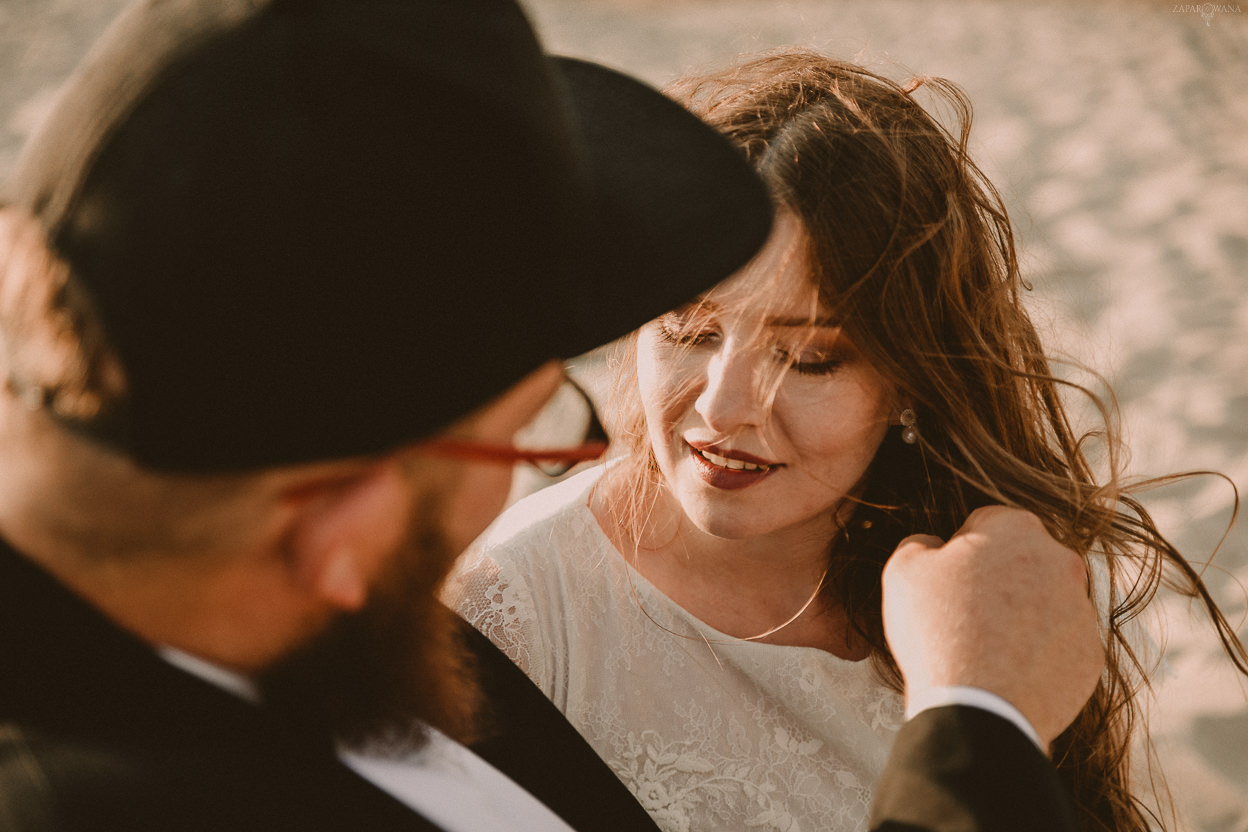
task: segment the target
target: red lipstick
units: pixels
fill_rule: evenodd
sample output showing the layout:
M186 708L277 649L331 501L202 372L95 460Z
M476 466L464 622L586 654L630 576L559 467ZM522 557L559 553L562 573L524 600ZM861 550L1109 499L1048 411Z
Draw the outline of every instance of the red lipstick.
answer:
M761 481L782 466L742 451L722 449L710 444L686 442L690 447L690 454L695 470L703 481L716 488L727 490L734 490L748 487ZM727 467L728 461L734 461L751 464L749 468ZM708 459L706 455L718 458L714 461Z

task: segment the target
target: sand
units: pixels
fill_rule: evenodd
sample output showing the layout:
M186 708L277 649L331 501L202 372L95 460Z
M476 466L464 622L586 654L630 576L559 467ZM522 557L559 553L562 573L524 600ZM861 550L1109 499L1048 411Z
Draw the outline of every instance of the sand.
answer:
M661 84L689 69L714 68L742 52L797 42L842 57L857 58L896 78L915 73L944 76L963 86L976 107L975 153L1008 202L1019 233L1025 271L1035 287L1030 301L1051 349L1106 376L1118 396L1132 451L1130 471L1142 476L1192 469L1220 470L1241 488L1248 486L1248 91L1248 14L1237 5L1195 6L1165 2L954 2L950 0L532 0L531 9L548 44L565 53L595 58ZM1230 672L1210 628L1181 598L1165 597L1150 628L1167 644L1154 721L1161 761L1183 816L1182 828L1202 832L1248 832L1248 687ZM46 110L60 79L122 3L117 0L0 0L0 176L10 168L23 138ZM1147 504L1181 548L1197 561L1207 559L1229 524L1235 493L1225 480L1207 476L1152 494ZM1248 535L1241 526L1230 534L1205 577L1242 636L1248 602Z

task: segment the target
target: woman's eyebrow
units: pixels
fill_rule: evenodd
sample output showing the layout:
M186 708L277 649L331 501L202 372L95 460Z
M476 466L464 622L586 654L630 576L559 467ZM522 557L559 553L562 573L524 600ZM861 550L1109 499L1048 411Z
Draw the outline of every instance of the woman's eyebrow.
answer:
M766 320L765 325L769 327L814 327L834 329L842 326L839 318L829 317L813 319L809 317L773 317Z
M693 312L701 312L718 313L721 309L720 305L714 301L703 298L699 298L669 310L666 314L685 314Z

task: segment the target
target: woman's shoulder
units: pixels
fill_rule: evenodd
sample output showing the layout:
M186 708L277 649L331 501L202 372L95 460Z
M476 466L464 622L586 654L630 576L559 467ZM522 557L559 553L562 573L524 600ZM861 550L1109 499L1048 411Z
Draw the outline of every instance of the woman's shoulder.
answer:
M548 551L562 542L575 542L579 545L601 538L605 540L588 505L590 495L602 472L602 466L596 466L524 497L506 510L486 531L473 547L492 552L536 547Z

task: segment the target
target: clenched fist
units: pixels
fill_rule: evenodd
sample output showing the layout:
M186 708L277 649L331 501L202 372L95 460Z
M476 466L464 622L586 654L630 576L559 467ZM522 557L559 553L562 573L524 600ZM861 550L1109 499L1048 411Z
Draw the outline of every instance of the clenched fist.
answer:
M985 689L1007 700L1025 715L1046 745L1073 721L1094 690L1105 661L1096 612L1089 597L1084 560L1052 538L1036 516L1020 509L992 506L976 509L949 542L921 534L904 539L883 570L883 609L886 638L903 675L908 697L935 686L964 685Z

